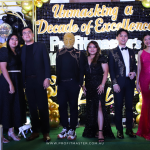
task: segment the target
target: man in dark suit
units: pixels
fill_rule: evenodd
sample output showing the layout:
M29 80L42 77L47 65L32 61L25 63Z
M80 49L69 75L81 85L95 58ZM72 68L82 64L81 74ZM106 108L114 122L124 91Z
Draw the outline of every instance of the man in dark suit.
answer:
M56 71L57 79L56 83L58 86L58 91L57 98L59 106L60 118L61 123L63 127L63 129L61 133L59 133L57 137L60 139L66 138L69 140L75 140L76 138L76 132L75 132L78 120L78 97L80 89L83 83L84 69L84 54L80 51L74 48L73 46L75 41L75 36L71 33L66 33L63 38L64 42L65 48L60 49L57 53L56 62ZM70 111L70 128L68 125L68 120L67 103L69 103Z
M117 38L119 45L114 49L110 50L109 55L109 70L111 79L113 86L114 97L115 107L115 120L117 131L118 129L117 136L118 138L123 139L124 137L123 132L122 119L122 115L123 101L125 97L126 117L126 134L130 136L131 137L136 137L132 130L133 117L132 106L132 102L134 97L135 79L136 73L137 67L136 69L135 55L133 50L127 47L126 48L127 39L128 41L128 36L129 34L127 30L123 29L119 29L117 32L116 40Z
M50 84L50 79L51 75L50 68L50 61L48 53L45 45L41 43L37 42L34 42L34 35L32 29L28 27L24 27L22 31L22 37L25 42L25 44L22 48L21 58L22 62L22 71L23 83L26 90L25 90L29 106L30 113L31 117L31 121L33 133L27 138L27 142L33 140L38 137L39 137L39 125L41 125L41 129L43 134L43 139L46 143L50 141L49 130L49 116L48 107L47 92L46 90Z

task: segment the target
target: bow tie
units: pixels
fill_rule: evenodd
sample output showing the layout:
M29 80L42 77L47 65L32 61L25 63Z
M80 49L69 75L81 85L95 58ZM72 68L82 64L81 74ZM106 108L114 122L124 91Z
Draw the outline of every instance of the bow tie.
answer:
M122 51L125 50L129 49L126 47L125 48L121 48Z

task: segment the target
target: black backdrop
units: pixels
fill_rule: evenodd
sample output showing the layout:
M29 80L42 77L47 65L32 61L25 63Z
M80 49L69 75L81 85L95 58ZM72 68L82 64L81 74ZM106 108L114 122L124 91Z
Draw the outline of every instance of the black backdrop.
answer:
M133 22L140 22L144 23L145 22L149 23L150 21L150 9L144 8L141 3L141 2L137 1L139 2L104 2L94 3L64 3L64 9L81 9L79 10L86 8L89 10L91 8L95 8L96 4L98 4L101 9L102 5L106 5L106 7L119 7L118 16L117 15L117 20L115 20L116 23L120 22L124 19L130 19L130 23ZM93 39L98 40L109 39L107 40L116 39L116 31L105 32L101 33L96 33L94 29L91 29L90 35L86 35L85 32L81 32L80 28L81 24L86 23L86 24L90 21L88 20L93 20L92 24L94 27L95 23L95 20L100 17L94 17L90 18L73 18L72 19L74 19L74 24L78 24L79 28L78 32L74 33L74 35L79 35L82 37L88 37L88 40ZM62 18L54 18L53 16L52 7L56 4L43 4L43 8L37 8L37 20L41 20L42 19L46 20L49 24L56 25L65 24L69 24L71 19ZM45 43L50 53L56 53L59 47L60 46L54 46L54 51L50 51L50 36L58 36L60 40L63 40L63 37L64 33L50 33L45 32L44 34L38 34L37 37L37 41L44 43ZM132 31L134 32L129 31L129 38L132 39L137 38L142 41L143 34L146 32L150 32L148 31ZM133 6L133 10L134 10L133 14L127 16L124 14L124 10L126 6ZM110 16L105 16L100 18L104 19L104 23L113 22ZM137 94L134 98L133 106L134 112L135 110L135 106L139 99ZM55 75L55 66L51 66L52 74L53 75ZM107 49L102 51L103 54L107 55L109 50ZM57 98L53 96L52 100L57 102ZM140 49L135 49L135 53L137 54L139 50ZM110 86L110 82L108 81L107 83L109 87ZM81 110L84 111L84 110L85 109Z
M115 22L118 23L118 22L122 22L123 19L130 19L130 22L142 22L142 23L146 22L150 22L150 9L146 8L143 7L140 1L136 2L112 2L86 3L64 3L64 9L80 9L80 10L85 8L89 9L91 8L95 8L95 5L98 4L101 9L102 5L106 5L106 7L119 7L119 9L117 19ZM68 18L70 19L62 18L54 18L53 16L52 7L56 4L44 4L42 8L37 8L37 20L43 19L47 21L49 25L50 24L55 25L66 24L70 23L71 18ZM79 29L78 32L74 33L74 35L79 35L82 37L88 37L89 41L91 39L99 40L108 39L108 40L115 39L116 37L116 31L106 32L100 33L96 33L93 28L88 36L87 35ZM48 49L50 49L49 43L50 43L49 35L50 36L58 36L62 41L64 33L45 33L43 34L38 34L37 36L37 40L42 42L46 44ZM84 23L88 23L89 20L93 20L92 25L94 25L95 20L100 17L94 17L90 18L86 17L88 18L73 18L71 19L74 19L74 24L78 24L80 26L79 27ZM144 33L148 31L132 31L134 32L129 32L130 34L129 38L131 39L138 38L140 41L142 38ZM126 6L133 6L133 10L134 10L133 14L131 15L126 16L124 13L124 10ZM111 17L109 16L106 16L102 17L105 23L112 22Z

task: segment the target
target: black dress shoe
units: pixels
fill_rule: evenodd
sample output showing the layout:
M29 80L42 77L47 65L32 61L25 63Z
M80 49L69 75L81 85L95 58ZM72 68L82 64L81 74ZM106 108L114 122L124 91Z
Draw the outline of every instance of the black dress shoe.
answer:
M34 139L39 137L39 133L33 133L25 140L29 141L34 140Z
M118 129L117 133L117 137L120 139L124 139L123 131L119 131Z
M44 134L43 133L43 138L44 142L50 142L51 139L48 133Z
M132 138L136 138L136 134L131 130L133 129L126 129L126 134L130 136Z

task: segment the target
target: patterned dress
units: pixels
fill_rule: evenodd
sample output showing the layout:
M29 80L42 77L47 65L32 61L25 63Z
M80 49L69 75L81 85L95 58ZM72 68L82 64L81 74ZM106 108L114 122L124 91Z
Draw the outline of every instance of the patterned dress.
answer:
M105 107L105 95L104 93L100 95L97 92L97 87L101 84L103 77L103 70L101 64L103 63L107 63L107 58L102 55L101 54L96 65L93 64L89 65L88 62L88 60L86 60L85 69L85 86L87 90L86 93L86 119L85 128L83 133L83 137L86 137L90 138L95 137L96 134L98 130L98 111L99 101L101 101L101 103L104 119L103 131L103 135L106 137L115 138L113 133L112 132L111 128L107 114L107 111Z

